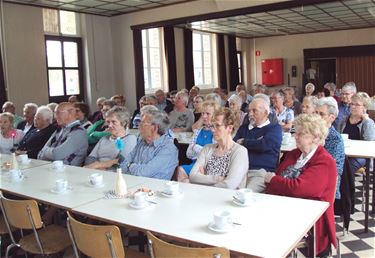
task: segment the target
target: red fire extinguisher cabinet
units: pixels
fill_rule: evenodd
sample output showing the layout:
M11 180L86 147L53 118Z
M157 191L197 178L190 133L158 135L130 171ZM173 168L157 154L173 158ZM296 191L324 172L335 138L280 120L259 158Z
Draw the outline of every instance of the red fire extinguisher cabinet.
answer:
M269 86L280 85L284 83L283 76L283 59L281 58L277 58L275 59L264 59L261 61L262 77L262 84Z

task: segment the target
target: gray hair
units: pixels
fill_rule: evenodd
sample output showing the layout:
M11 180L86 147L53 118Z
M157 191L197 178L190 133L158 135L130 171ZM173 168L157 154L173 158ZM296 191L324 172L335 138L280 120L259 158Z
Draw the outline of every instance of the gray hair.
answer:
M270 105L271 105L269 96L265 94L261 93L259 93L254 95L253 100L260 99L262 100L264 107L267 112L268 115L270 112Z
M315 89L315 85L312 83L308 83L305 85L305 89L306 91L307 87L312 87L314 93Z
M54 102L52 102L46 105L49 109L50 108L51 111L54 112L58 104Z
M355 94L351 97L351 100L352 102L356 100L362 102L365 108L367 109L371 103L371 99L369 95L365 92L359 92Z
M154 111L159 109L156 106L152 105L146 105L144 106L140 109L140 113L141 115L146 114L148 114L150 111Z
M220 95L219 95L215 93L210 93L205 96L205 100L210 100L214 101L220 105L221 105L221 99Z
M317 107L317 103L318 99L316 96L306 96L304 97L302 102L305 101L306 101L310 102L313 106L315 108Z
M185 106L188 104L189 98L188 94L182 91L179 91L176 95L175 97L177 98L178 97L182 97L183 102L184 100Z
M115 106L106 112L105 118L110 116L113 115L119 120L120 124L126 128L127 128L130 122L130 115L126 107L120 106Z
M347 84L346 82L342 88L342 91L349 91L354 94L357 92L357 88L354 82L347 82Z
M36 114L38 107L38 105L34 103L28 103L24 105L24 109L30 109L34 116Z
M160 135L164 135L169 128L170 124L170 121L168 116L165 112L158 110L150 110L146 113L151 117L151 123L158 126L158 134Z
M328 113L334 115L336 118L338 114L338 105L336 100L332 97L324 97L320 99L318 99L317 104L316 106L318 107L325 106L323 105L327 106Z
M285 95L283 91L282 90L279 90L275 91L270 95L274 94L279 96L284 100L285 99Z
M330 82L329 82L325 84L324 87L325 88L331 91L335 91L336 89L336 85L334 83Z
M43 106L45 105L41 106L37 109L36 114L40 114L43 118L44 120L48 122L48 124L51 124L53 120L53 115L54 117L53 111L47 106Z
M98 104L102 104L105 100L108 100L104 97L100 97L98 98L97 98L96 102L97 106Z
M241 108L243 101L242 103L242 98L240 96L233 94L228 100L229 103L234 102L236 103L239 108Z

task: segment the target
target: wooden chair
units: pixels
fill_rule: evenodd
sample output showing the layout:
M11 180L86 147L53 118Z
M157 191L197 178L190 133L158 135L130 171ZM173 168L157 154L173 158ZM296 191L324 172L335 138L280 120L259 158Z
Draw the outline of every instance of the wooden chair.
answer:
M150 253L152 258L173 258L177 257L182 258L229 258L230 254L228 249L222 247L204 248L194 248L178 246L173 244L168 243L158 238L151 233L147 232Z
M128 248L125 252L122 240L120 230L117 226L111 225L91 225L80 222L73 218L71 214L67 212L68 217L67 220L67 225L69 233L73 246L74 251L77 258L79 257L79 251L87 256L95 258L96 257L113 257L111 258L120 257L141 258L150 257L142 253L129 249Z
M1 195L0 194L1 202L1 208L3 213L6 226L11 239L11 244L7 247L6 254L8 258L10 250L14 247L18 247L28 253L46 255L56 254L64 250L70 246L69 236L67 230L60 226L54 224L46 227L44 227L40 214L37 202L33 200L10 200ZM12 232L12 227L21 230L21 239L17 242ZM31 234L24 236L22 229L34 231Z

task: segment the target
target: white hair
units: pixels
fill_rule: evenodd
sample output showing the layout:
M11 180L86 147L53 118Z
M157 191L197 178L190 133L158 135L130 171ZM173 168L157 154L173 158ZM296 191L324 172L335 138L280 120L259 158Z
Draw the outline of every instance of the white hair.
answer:
M357 90L356 86L354 82L347 82L347 84L346 82L342 88L342 91L349 91L354 94L358 91Z
M220 105L221 105L221 99L220 95L219 95L215 93L210 93L205 96L205 100L210 100L214 101Z
M338 114L338 105L336 100L332 97L324 97L320 99L318 99L317 104L316 106L318 107L325 106L323 105L327 106L328 112L330 114L334 115L336 118Z
M24 109L30 109L34 116L36 114L38 107L38 105L34 103L27 103L24 105Z
M259 99L262 100L263 105L268 115L270 112L270 99L268 95L261 93L259 93L254 95L253 100Z
M189 101L189 97L188 94L182 91L180 91L176 94L176 98L179 97L181 97L185 104L185 106L187 105Z
M231 96L228 100L229 103L234 102L236 103L239 108L241 108L242 102L243 104L242 98L237 95L235 95L235 94Z
M37 109L36 114L40 114L43 118L46 121L50 124L52 123L53 119L53 113L51 109L47 106L41 106Z

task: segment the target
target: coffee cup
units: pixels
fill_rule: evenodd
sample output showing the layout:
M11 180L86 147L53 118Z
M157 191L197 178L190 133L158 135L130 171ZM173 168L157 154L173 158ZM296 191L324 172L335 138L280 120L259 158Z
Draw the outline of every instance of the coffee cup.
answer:
M245 203L251 199L253 195L253 193L251 189L245 188L243 188L236 191L236 193L237 199L241 202Z
M18 169L12 169L8 172L10 173L10 178L13 180L19 180L21 177L21 171Z
M174 195L178 193L179 191L179 183L174 181L169 181L165 183L165 191L167 194Z
M226 228L232 224L232 217L230 212L228 211L219 211L214 213L214 224L217 229L222 229Z
M341 136L344 142L348 141L349 139L349 135L347 134L341 134Z
M59 179L55 181L55 190L58 192L63 192L67 190L68 186L68 181L64 179Z
M103 179L103 175L100 173L94 173L90 175L89 178L89 182L93 185L100 185L102 183Z
M145 204L146 200L146 197L149 195L145 192L139 191L134 194L134 204L137 206L143 206Z
M64 164L62 160L55 160L57 161L53 161L53 168L57 170L62 170L64 168Z
M18 157L19 161L24 164L28 162L29 161L28 156L27 154L20 154Z

